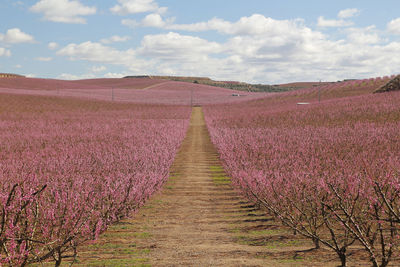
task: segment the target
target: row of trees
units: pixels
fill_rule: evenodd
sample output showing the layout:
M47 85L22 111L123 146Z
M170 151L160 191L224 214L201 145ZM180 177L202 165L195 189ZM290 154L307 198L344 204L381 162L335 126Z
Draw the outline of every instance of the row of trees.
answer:
M387 266L400 245L400 131L400 93L381 95L370 95L332 100L306 106L296 106L293 100L282 101L274 106L270 100L259 101L252 104L234 104L227 106L211 106L206 108L206 120L213 142L217 147L226 169L241 192L264 207L277 218L297 232L313 240L316 249L322 244L335 251L343 266L346 266L349 248L356 244L364 248L373 266Z
M44 97L3 95L0 99L0 178L1 182L0 195L0 263L15 266L24 266L31 263L53 260L56 266L60 265L63 259L76 256L76 247L87 240L93 240L111 224L136 211L166 180L177 149L184 137L191 112L189 107L117 104L85 101L76 99L62 99Z

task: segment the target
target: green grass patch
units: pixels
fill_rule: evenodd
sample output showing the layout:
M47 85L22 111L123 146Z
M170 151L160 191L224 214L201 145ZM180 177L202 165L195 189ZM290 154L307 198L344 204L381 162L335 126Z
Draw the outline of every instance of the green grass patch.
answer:
M147 232L137 232L139 233L134 233L134 236L138 238L147 238L151 237L151 234Z
M280 234L285 233L285 232L281 230L268 229L266 230L250 231L248 234L252 236L267 236L276 235Z
M108 228L108 230L113 231L124 230L128 230L132 228L133 228L133 226L129 224L118 223L114 225L113 225Z
M166 202L162 200L158 199L160 200L156 200L152 201L152 203L157 204L165 204Z
M286 262L286 264L291 263L291 264L292 267L293 266L304 266L305 259L301 257L295 257L297 258L287 259L277 260L277 262L281 264L285 264ZM294 265L292 265L292 264L296 264Z
M304 263L306 261L303 257L299 256L294 258L282 259L278 259L280 260L273 259L269 256L265 255L256 255L255 258L261 259L272 260L277 263L273 265L276 266L284 264L286 264L284 265L290 264L290 266L305 266Z
M239 244L246 245L253 245L254 241L255 240L250 239L248 236L244 235L238 235L237 237L236 235L236 240Z
M148 262L151 260L145 256L150 253L150 249L136 249L136 247L132 247L131 249L125 247L121 247L116 244L105 244L101 245L90 245L89 248L96 247L101 250L103 259L92 259L88 261L84 261L79 257L83 256L78 254L78 256L72 266L133 266L142 267L146 266L151 266ZM47 267L54 266L54 262L50 261L40 264L35 264L29 265L36 267L43 266ZM71 260L66 259L62 262L61 266L71 266ZM87 255L87 256L97 252L93 250L90 254L82 253ZM112 250L110 251L104 251L104 248ZM107 257L112 257L112 259L107 259Z
M124 239L131 238L135 237L135 233L127 231L116 232L111 230L107 231L101 236L106 239L112 238L120 238Z
M146 258L134 258L132 259L112 259L97 261L93 261L85 263L85 266L106 266L123 267L128 266L143 267L147 267L152 265L146 263L150 260ZM80 265L75 265L78 266Z
M231 180L227 177L212 177L214 183L218 185L231 184Z
M228 232L233 233L239 233L244 232L239 228L231 228L233 229L229 229Z
M302 245L302 242L298 240L288 240L286 241L277 241L269 242L266 244L266 248L272 249L288 247L297 247Z
M173 182L180 176L177 174L172 174L174 175L170 175L168 178L168 182Z
M107 239L108 238L120 238L124 239L137 238L147 238L151 237L151 234L147 232L131 232L127 231L119 232L108 231L103 234L103 237Z
M224 170L222 166L210 166L210 170L213 172L224 172Z
M223 166L210 166L211 176L214 183L214 184L219 185L231 184L231 181L229 177L227 176L226 175L224 169L221 167Z
M98 243L90 245L89 244L88 248L96 250L102 249L103 250L116 250L120 248L121 246L121 244L111 243L102 243L96 244Z

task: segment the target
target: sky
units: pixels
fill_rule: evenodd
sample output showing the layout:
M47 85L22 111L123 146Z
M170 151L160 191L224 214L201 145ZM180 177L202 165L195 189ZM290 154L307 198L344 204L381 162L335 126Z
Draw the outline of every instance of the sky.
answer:
M213 79L255 83L274 84L299 81L336 81L346 79L358 79L392 75L400 72L400 1L396 0L302 0L224 0L111 0L105 1L83 0L0 0L0 72L21 74L32 77L67 79L102 78L115 78L131 75L164 75L209 77Z

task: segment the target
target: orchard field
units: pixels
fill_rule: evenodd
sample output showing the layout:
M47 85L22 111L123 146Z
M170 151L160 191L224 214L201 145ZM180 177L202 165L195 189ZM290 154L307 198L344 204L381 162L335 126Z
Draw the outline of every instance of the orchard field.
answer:
M368 94L343 98L332 98L336 95L353 94L353 91L339 87L327 87L323 93L324 98L329 99L309 105L295 105L293 98L309 99L312 94L300 95L296 92L278 102L268 99L255 102L251 106L244 103L237 105L214 106L205 108L206 119L211 137L219 152L225 169L232 178L235 185L244 195L258 203L296 232L313 240L316 249L323 245L335 251L344 267L351 246L357 244L364 248L373 266L385 266L394 257L398 257L399 236L400 142L400 93ZM354 83L349 89L368 92L368 89Z
M187 129L190 112L189 106L168 106L117 104L62 98L13 95L2 94L0 99L1 137L0 151L1 201L2 205L1 218L1 254L2 262L15 266L52 259L60 263L66 252L75 250L78 245L87 240L94 239L112 223L137 210L167 179L170 166Z
M152 241L143 241L150 250L149 259L144 263L152 265L190 265L263 266L267 265L300 266L396 266L400 264L400 176L400 92L373 94L375 90L391 79L386 77L329 84L285 93L246 93L203 85L152 79L107 79L72 81L16 78L0 80L0 260L3 265L22 266L33 264L52 264L58 266L65 262L86 265L79 253L86 244L96 244L96 239L114 245L122 242L119 236L104 238L120 220L129 220L138 229L145 223ZM257 231L257 242L243 242L249 237L237 237L239 231L252 236ZM274 238L296 245L270 248ZM154 209L140 208L153 198ZM121 266L134 266L138 264L122 260ZM101 267L115 264L91 263ZM105 255L101 249L90 253ZM115 253L110 258L121 259Z

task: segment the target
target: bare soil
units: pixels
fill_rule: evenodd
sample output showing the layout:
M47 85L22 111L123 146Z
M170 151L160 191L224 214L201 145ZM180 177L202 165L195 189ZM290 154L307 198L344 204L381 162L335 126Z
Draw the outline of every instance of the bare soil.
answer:
M80 249L77 265L88 266L339 266L337 255L326 249L313 250L311 242L293 233L259 209L244 199L234 190L219 161L217 152L211 142L200 107L194 107L190 127L173 165L171 175L163 190L154 196L134 216L112 227L94 243ZM349 261L349 266L369 266L368 262L357 257Z

